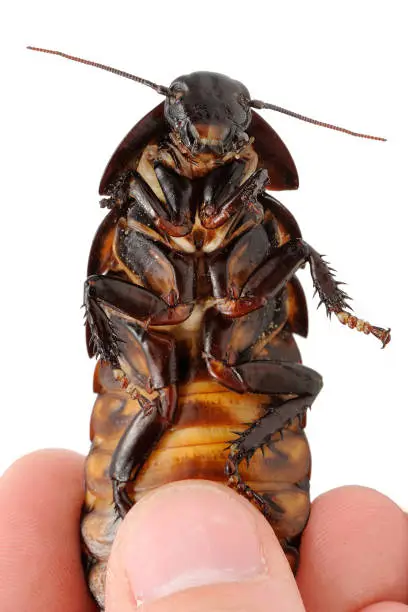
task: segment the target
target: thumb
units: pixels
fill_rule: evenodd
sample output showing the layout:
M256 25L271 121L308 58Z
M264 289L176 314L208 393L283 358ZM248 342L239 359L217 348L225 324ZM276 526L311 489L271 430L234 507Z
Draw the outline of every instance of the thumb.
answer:
M173 483L151 492L132 508L119 530L112 551L107 575L106 598L106 612L134 612L140 605L145 612L202 612L212 610L219 612L264 612L269 609L284 612L305 612L300 596L287 561L271 528L259 511L244 499L226 487L205 481L194 480Z

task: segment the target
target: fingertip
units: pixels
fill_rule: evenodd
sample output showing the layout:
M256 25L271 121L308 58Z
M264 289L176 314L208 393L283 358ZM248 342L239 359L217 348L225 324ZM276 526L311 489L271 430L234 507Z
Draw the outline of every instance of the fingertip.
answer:
M403 603L394 602L390 601L388 602L384 601L365 607L358 612L408 612L408 606Z
M0 484L0 573L2 577L0 584L0 599L4 612L14 612L18 610L29 610L35 612L46 609L77 611L95 610L87 591L80 560L79 521L83 497L83 457L70 451L58 450L41 450L29 454L16 461L4 474Z
M297 577L297 582L307 608L317 612L323 611L342 612L354 611L377 601L406 601L408 597L408 524L403 512L392 500L373 489L355 486L348 486L339 488L324 494L313 503L310 519L302 539L299 571Z
M135 609L137 602L144 602L147 610L163 610L170 611L184 609L199 611L209 609L251 611L264 611L275 598L279 598L281 611L304 611L289 565L271 528L259 511L229 488L209 482L196 480L179 482L160 488L135 505L120 528L112 550L107 580L107 612L127 612Z
M83 456L73 451L66 449L40 449L27 454L17 459L4 473L1 483L11 480L16 483L16 479L35 478L43 478L44 474L48 476L60 478L62 473L67 473L72 477L82 478L83 472L83 464L84 460Z

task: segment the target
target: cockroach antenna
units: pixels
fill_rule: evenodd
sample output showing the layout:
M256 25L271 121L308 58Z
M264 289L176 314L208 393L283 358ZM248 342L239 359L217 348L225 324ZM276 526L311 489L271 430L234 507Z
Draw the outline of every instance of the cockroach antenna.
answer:
M260 100L250 100L249 105L254 108L259 109L270 109L304 121L316 125L348 134L357 137L374 140L386 142L386 138L364 134L352 131L341 127L316 120L269 103L266 103Z
M152 88L158 93L165 96L169 94L169 88L165 86L157 84L148 80L114 68L106 65L69 55L59 51L27 46L27 49L31 50L60 56L67 59L102 69L148 86ZM258 100L248 100L249 106L258 109L270 109L312 124L341 132L357 137L386 142L386 138L369 135L356 132L341 127L316 120L275 105Z
M169 91L168 87L160 85L142 78L106 65L94 62L77 57L69 55L59 51L27 46L27 49L40 52L61 56L61 57L84 64L99 68L118 75L132 80L148 86L154 89L158 93L162 95L168 95Z

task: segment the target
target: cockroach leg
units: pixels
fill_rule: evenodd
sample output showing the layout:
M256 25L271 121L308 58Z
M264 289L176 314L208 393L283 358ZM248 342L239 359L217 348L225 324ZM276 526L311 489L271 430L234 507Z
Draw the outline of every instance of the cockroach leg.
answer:
M334 277L333 270L313 248L301 239L297 238L286 243L282 246L273 250L267 260L250 276L239 297L233 303L229 302L222 306L224 314L231 317L239 316L244 312L249 312L265 305L266 301L274 297L291 278L299 267L306 262L309 262L315 290L319 295L320 299L319 307L323 302L329 317L333 312L338 316L341 322L366 333L371 333L380 339L384 347L390 340L390 330L372 326L346 312L352 309L347 302L350 298L340 287L343 283L337 281Z
M113 487L114 501L119 514L122 518L132 504L126 490L128 482L134 479L157 442L173 420L177 403L175 342L172 336L151 330L148 323L154 321L174 322L174 311L164 301L147 290L117 278L94 274L85 282L85 304L94 344L101 357L112 365L115 379L120 381L133 400L137 399L140 407L122 436L113 455L110 471ZM137 389L142 389L153 397L146 399Z
M280 540L281 546L286 556L290 566L294 575L296 575L298 569L299 563L299 551L296 547L291 545L287 540ZM296 538L295 540L298 548L300 542L300 538Z
M222 360L216 359L211 355L205 354L209 372L218 382L239 393L258 393L275 397L274 403L261 418L255 421L230 444L230 451L225 468L229 485L256 504L268 520L274 520L281 510L271 497L258 494L242 480L239 471L239 465L244 458L249 462L256 450L268 446L273 450L275 442L274 438L296 419L301 419L307 409L311 407L322 387L322 378L317 372L301 364L277 360L261 360L238 363L233 366ZM275 405L277 395L290 397ZM214 337L210 340L214 345Z
M86 318L89 325L91 336L90 340L96 353L105 361L109 362L115 368L119 368L118 357L120 353L120 340L105 307L110 304L114 308L126 313L130 316L143 320L148 318L152 314L158 314L166 309L166 304L160 299L147 290L117 278L101 275L92 275L85 281L84 290L84 302L86 313Z
M94 354L101 357L101 359L110 363L116 369L120 368L118 359L119 351L119 340L117 335L110 320L101 306L93 296L93 291L86 281L84 293L84 300L86 324L89 331L89 350Z
M337 281L334 276L335 270L324 260L322 256L315 251L311 246L308 259L310 264L311 274L316 294L318 293L320 300L318 307L323 303L325 305L327 314L330 318L331 313L346 309L351 311L351 307L346 301L352 299L339 286L345 284Z
M110 316L108 316L107 311L122 313L141 322L145 322L147 326L156 325L176 324L186 319L190 314L193 306L174 301L172 306L149 290L116 277L104 275L92 275L85 281L84 300L86 315L91 331L91 340L94 344L96 351L103 359L111 362L115 367L115 360L109 357L117 357L119 351L117 334L114 329Z
M352 308L347 304L347 300L351 299L339 286L343 284L335 280L333 272L335 272L314 249L311 249L309 261L310 263L312 276L315 288L315 292L319 293L320 302L325 304L328 316L334 313L342 324L361 332L367 335L371 334L378 338L382 343L382 349L389 343L391 338L390 329L385 329L374 326L346 311Z
M302 238L301 231L297 222L292 213L278 200L269 193L265 192L259 195L259 200L265 211L265 217L268 218L270 214L271 214L281 227L282 233L290 239Z
M237 300L241 294L243 287L251 275L263 262L267 256L270 249L270 238L263 225L257 225L231 242L225 247L212 254L209 264L209 271L214 294L217 299L222 300L226 302L225 306L232 301ZM223 301L219 305L223 308Z
M300 266L309 259L311 248L308 244L301 239L294 239L277 248L271 250L269 255L265 261L253 272L244 286L239 300L254 300L254 302L263 298L263 300L272 299L280 292L285 285L293 276Z
M147 400L140 395L139 400L142 408L132 419L122 436L113 454L109 472L113 487L113 494L115 505L120 517L123 519L133 504L127 493L127 485L136 478L142 467L163 434L173 421L176 405L176 397L175 386L166 389L162 389L160 395L153 400Z
M232 161L230 164L223 165L209 173L205 180L203 191L203 208L202 213L212 215L219 211L220 206L232 196L236 193L242 180L245 169L245 161L240 159Z
M144 212L144 220L149 222L173 236L182 236L190 232L192 227L191 209L192 182L156 161L154 168L157 179L157 187L161 187L167 203L163 203L138 172L131 170L121 173L108 188L106 192L107 197L101 200L101 207L110 208L122 208L126 204L134 203L137 209Z
M279 505L268 495L261 495L256 492L243 481L239 471L239 465L244 459L249 462L257 450L268 446L271 450L275 450L276 434L282 433L284 428L291 424L294 420L302 417L308 408L310 408L317 396L322 386L321 378L317 373L307 368L315 376L310 379L309 389L310 393L287 400L278 406L272 407L260 418L252 424L234 440L230 443L230 449L225 468L225 472L228 477L228 485L236 490L258 506L267 519L273 521L283 512ZM262 378L256 392L263 393L266 385L262 385ZM280 364L283 370L291 366L300 364L285 364ZM289 374L284 374L289 381ZM289 384L286 389L292 389ZM296 381L293 388L298 386ZM274 368L277 364L271 364Z
M191 181L159 162L155 162L154 167L155 173L166 200L166 206L164 206L164 214L159 215L157 222L158 226L172 235L185 235L192 231L193 223L193 212L192 203L193 185Z
M151 445L155 443L156 439L160 437L161 433L155 426L158 410L156 402L153 409L146 412L142 409L134 417L126 429L114 451L111 462L109 471L109 475L112 481L114 502L120 517L123 518L131 508L133 504L128 495L126 489L129 482L136 478L138 470L135 469L133 453L138 452L139 466L139 470L150 450Z
M143 179L140 175L136 174L130 185L129 194L134 200L136 209L143 210L145 217L149 218L158 229L171 236L179 237L184 236L192 230L191 203L193 187L191 181L159 163L157 161L154 166L158 188L162 190L166 202L162 202L150 186Z
M267 171L263 169L259 169L248 178L243 185L239 186L235 192L231 194L229 198L220 205L217 202L206 200L200 212L200 219L203 226L207 229L215 229L223 225L234 215L246 208L252 212L261 221L263 217L263 211L262 207L257 200L257 196L263 191L265 184L269 181Z
M341 310L337 312L335 311L336 316L343 325L347 325L349 328L354 329L367 335L371 334L378 338L382 343L382 349L389 343L391 339L390 328L386 329L371 325L371 324L347 312Z
M106 191L106 197L99 201L101 208L111 209L116 208L120 209L129 199L129 185L132 179L136 177L137 173L131 170L128 170L117 177L109 186Z

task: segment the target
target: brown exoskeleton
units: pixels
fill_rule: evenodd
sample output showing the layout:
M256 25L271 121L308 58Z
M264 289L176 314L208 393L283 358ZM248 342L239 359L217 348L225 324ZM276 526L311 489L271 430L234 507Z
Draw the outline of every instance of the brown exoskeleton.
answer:
M86 463L86 494L82 522L82 535L89 585L98 603L103 609L106 565L118 524L143 493L172 480L204 478L227 483L257 506L271 524L295 572L297 563L299 539L309 516L310 452L304 432L306 410L313 404L323 384L320 374L303 365L293 334L307 335L308 322L305 295L294 273L309 262L314 286L329 315L334 313L342 323L379 338L384 346L390 341L390 331L371 325L350 314L346 295L319 253L303 240L295 219L280 202L264 191L298 188L297 168L278 134L252 109L271 108L326 127L374 139L313 120L253 99L243 84L217 73L198 72L178 78L167 88L111 68L55 52L37 49L112 71L152 87L166 99L135 126L119 146L108 165L101 183L102 205L110 210L97 232L90 253L85 294L88 354L99 358L93 383L97 396L91 423L92 447Z

